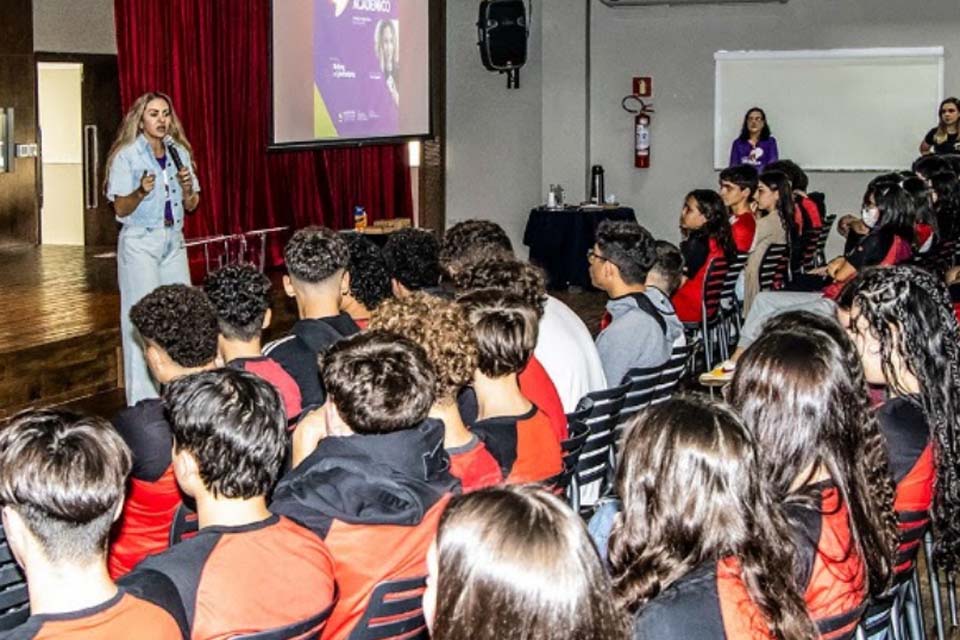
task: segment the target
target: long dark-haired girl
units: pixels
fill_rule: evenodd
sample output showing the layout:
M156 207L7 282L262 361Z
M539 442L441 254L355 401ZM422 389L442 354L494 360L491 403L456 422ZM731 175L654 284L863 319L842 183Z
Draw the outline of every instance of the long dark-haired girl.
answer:
M803 312L795 312L773 319L762 336L743 353L729 389L729 399L755 437L763 476L769 480L775 501L784 506L794 532L797 555L794 574L805 595L806 606L824 638L850 637L870 594L884 593L890 584L897 544L897 521L892 509L894 489L889 475L886 452L875 415L870 406L862 369L853 343L835 320Z
M816 634L790 568L794 551L786 519L772 500L759 465L754 437L730 408L691 397L678 397L640 415L629 428L617 474L617 489L624 505L611 534L609 554L617 603L635 615L634 638L666 639L731 638L813 638Z
M453 499L441 518L435 542L427 555L428 578L424 601L424 612L433 640L501 640L507 637L528 640L621 640L627 637L625 618L614 604L609 581L580 517L551 492L531 486L512 486L484 489Z
M700 320L702 291L707 268L713 259L723 257L731 261L736 255L736 248L732 237L727 209L718 193L708 189L696 189L687 194L681 211L680 226L683 237L680 247L684 260L684 281L671 298L679 318L682 322L695 322Z
M960 333L945 286L933 275L919 268L902 266L867 270L852 283L849 329L861 354L868 381L886 385L889 397L879 410L880 420L890 453L891 471L897 485L896 508L899 513L928 511L932 501L937 556L950 571L960 566L960 387Z

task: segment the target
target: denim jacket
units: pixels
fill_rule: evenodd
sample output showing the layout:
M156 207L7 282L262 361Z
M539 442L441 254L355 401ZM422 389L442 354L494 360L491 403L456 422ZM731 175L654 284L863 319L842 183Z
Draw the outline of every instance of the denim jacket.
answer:
M164 224L164 211L168 191L171 202L175 229L182 229L184 216L183 193L176 176L177 170L168 153L165 170L161 168L145 136L141 133L133 143L121 149L114 158L108 179L107 198L112 202L119 196L129 195L138 188L144 171L156 175L155 187L130 215L116 219L123 224L147 228L162 228ZM194 191L199 193L200 187L194 171L190 154L183 146L173 143L184 165L190 169Z

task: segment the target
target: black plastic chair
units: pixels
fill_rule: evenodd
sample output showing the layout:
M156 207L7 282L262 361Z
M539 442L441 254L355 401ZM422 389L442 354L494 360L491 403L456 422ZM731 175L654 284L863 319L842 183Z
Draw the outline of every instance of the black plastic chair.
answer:
M628 386L620 412L619 421L621 425L636 414L650 405L656 396L658 387L666 366L671 362L669 358L662 366L630 369L624 377L623 384Z
M822 265L826 263L825 252L826 245L828 241L831 230L836 219L836 214L823 215L823 222L817 242L816 247L816 253L814 259L814 267Z
M781 289L786 281L788 273L789 259L789 250L786 244L775 243L768 246L761 260L758 277L759 283L759 290L764 291Z
M590 433L589 427L581 421L568 422L568 437L561 443L562 451L562 463L563 471L543 483L557 494L563 494L566 498L568 503L575 511L579 511L580 505L579 484L577 478L577 466L585 443Z
M691 361L699 346L697 342L688 342L684 345L674 347L671 357L664 366L654 397L651 402L652 405L660 404L670 398L677 390L680 382L688 371L692 369Z
M347 640L428 640L428 634L422 610L422 600L426 582L425 576L381 582L373 590L366 610Z
M232 636L232 640L304 640L318 638L323 630L338 599L338 591L335 591L333 601L326 609L307 619L279 628L247 634Z
M585 441L577 464L576 481L580 491L579 502L581 515L591 515L597 500L606 493L610 486L615 460L615 453L614 449L619 417L629 385L620 386L587 394L578 404L577 410L567 416L568 423L581 422L589 428L589 434Z
M741 326L742 306L736 295L736 285L749 257L748 253L737 254L734 260L728 263L728 268L724 279L721 293L720 310L722 317L722 338L725 344L730 344L732 336L739 333Z
M707 372L713 368L713 352L715 347L719 346L721 360L728 358L728 349L722 337L722 325L723 319L720 303L728 268L726 259L720 258L713 258L707 266L701 296L701 318L699 322L690 322L684 323L688 341L699 340L704 348L705 362Z
M8 545L2 525L0 525L0 630L9 630L22 624L30 615L29 596L25 577L17 563Z

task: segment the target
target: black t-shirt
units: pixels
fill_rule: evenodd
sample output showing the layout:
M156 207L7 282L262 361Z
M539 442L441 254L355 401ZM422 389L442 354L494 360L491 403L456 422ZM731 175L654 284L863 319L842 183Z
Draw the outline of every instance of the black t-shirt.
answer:
M924 139L925 143L930 146L934 154L949 154L960 153L960 141L957 140L960 138L960 133L948 134L946 141L938 144L934 142L934 137L938 129L933 127L926 135Z

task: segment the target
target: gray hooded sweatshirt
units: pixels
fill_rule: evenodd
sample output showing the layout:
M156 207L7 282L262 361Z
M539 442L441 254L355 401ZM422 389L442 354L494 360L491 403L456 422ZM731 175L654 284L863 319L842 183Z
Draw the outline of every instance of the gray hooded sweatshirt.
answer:
M628 371L634 368L658 367L669 359L674 346L685 344L683 327L669 298L659 289L649 286L643 294L649 299L665 321L666 331L662 329L656 319L639 307L635 298L631 295L609 300L605 306L611 317L611 322L597 337L596 344L609 386L619 385Z

